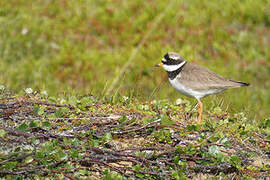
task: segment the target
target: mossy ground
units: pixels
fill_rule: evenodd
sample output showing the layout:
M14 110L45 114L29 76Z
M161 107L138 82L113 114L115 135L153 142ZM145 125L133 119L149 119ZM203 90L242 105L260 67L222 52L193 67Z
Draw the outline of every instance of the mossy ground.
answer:
M115 0L111 1L103 0L93 1L61 0L57 1L49 0L0 0L0 83L17 92L24 88L32 87L41 91L45 90L51 95L74 90L78 93L90 93L103 99L104 94L111 96L116 95L134 97L143 101L150 101L156 99L167 99L174 100L181 96L167 84L166 73L152 67L159 62L164 54L169 51L177 51L189 61L205 66L226 77L233 79L251 83L252 87L228 91L218 98L212 97L204 100L206 104L205 108L220 106L232 113L245 110L247 116L257 121L262 121L269 116L270 104L270 70L270 41L269 37L270 13L270 0L243 1L227 0L212 1L204 0L157 0L153 1L137 0L133 1Z
M142 102L125 97L116 100L112 99L101 100L91 95L63 95L56 97L49 97L45 94L40 94L29 89L24 95L14 95L5 90L1 90L0 111L0 178L7 179L57 178L80 179L123 179L127 178L152 179L216 179L220 177L242 179L266 179L270 177L270 119L266 120L260 124L254 124L241 112L233 114L226 113L217 107L212 111L204 112L203 124L196 124L196 111L191 114L192 105L187 101L172 103L166 100L160 101Z

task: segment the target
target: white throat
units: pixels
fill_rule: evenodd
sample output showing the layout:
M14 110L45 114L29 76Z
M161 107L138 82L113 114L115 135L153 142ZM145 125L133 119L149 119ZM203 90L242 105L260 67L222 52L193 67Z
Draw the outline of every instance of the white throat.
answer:
M183 61L182 63L175 65L169 65L163 64L162 66L166 71L171 72L176 70L183 66L186 62L187 61Z

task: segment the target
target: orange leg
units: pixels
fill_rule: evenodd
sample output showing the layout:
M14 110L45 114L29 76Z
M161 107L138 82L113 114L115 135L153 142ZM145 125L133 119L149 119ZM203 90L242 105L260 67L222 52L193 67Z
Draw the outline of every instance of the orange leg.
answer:
M198 99L199 106L198 113L197 121L200 125L201 124L202 116L203 107L203 103Z

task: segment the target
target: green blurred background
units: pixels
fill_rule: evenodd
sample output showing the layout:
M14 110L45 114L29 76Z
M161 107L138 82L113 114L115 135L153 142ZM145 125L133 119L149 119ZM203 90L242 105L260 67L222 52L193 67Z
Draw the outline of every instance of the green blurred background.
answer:
M173 103L179 97L186 98L176 92L167 82L167 74L161 69L157 69L153 67L167 51L176 51L190 61L207 67L224 76L232 79L252 83L251 87L229 90L220 95L205 98L206 109L210 110L217 106L228 112L235 112L244 111L252 119L260 120L269 117L270 109L270 0L221 0L217 1L199 0L182 1L164 0L94 0L0 0L0 83L13 91L18 92L28 87L41 91L46 90L51 96L64 92L90 93L99 97L120 95L127 96L149 101L155 99L170 99Z

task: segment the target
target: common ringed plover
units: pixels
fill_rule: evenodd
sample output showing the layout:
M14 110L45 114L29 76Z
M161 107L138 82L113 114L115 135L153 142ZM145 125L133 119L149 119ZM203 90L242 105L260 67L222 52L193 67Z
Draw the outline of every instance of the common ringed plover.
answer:
M168 74L168 78L173 88L174 88L180 93L186 96L196 98L198 102L199 106L198 115L197 119L198 123L201 123L203 107L203 103L201 102L201 98L210 95L222 92L226 89L230 88L234 88L244 86L249 86L249 84L244 82L236 81L225 78L206 68L186 61L184 58L177 53L173 52L168 52L162 59L162 63L155 65L158 67L163 67Z

